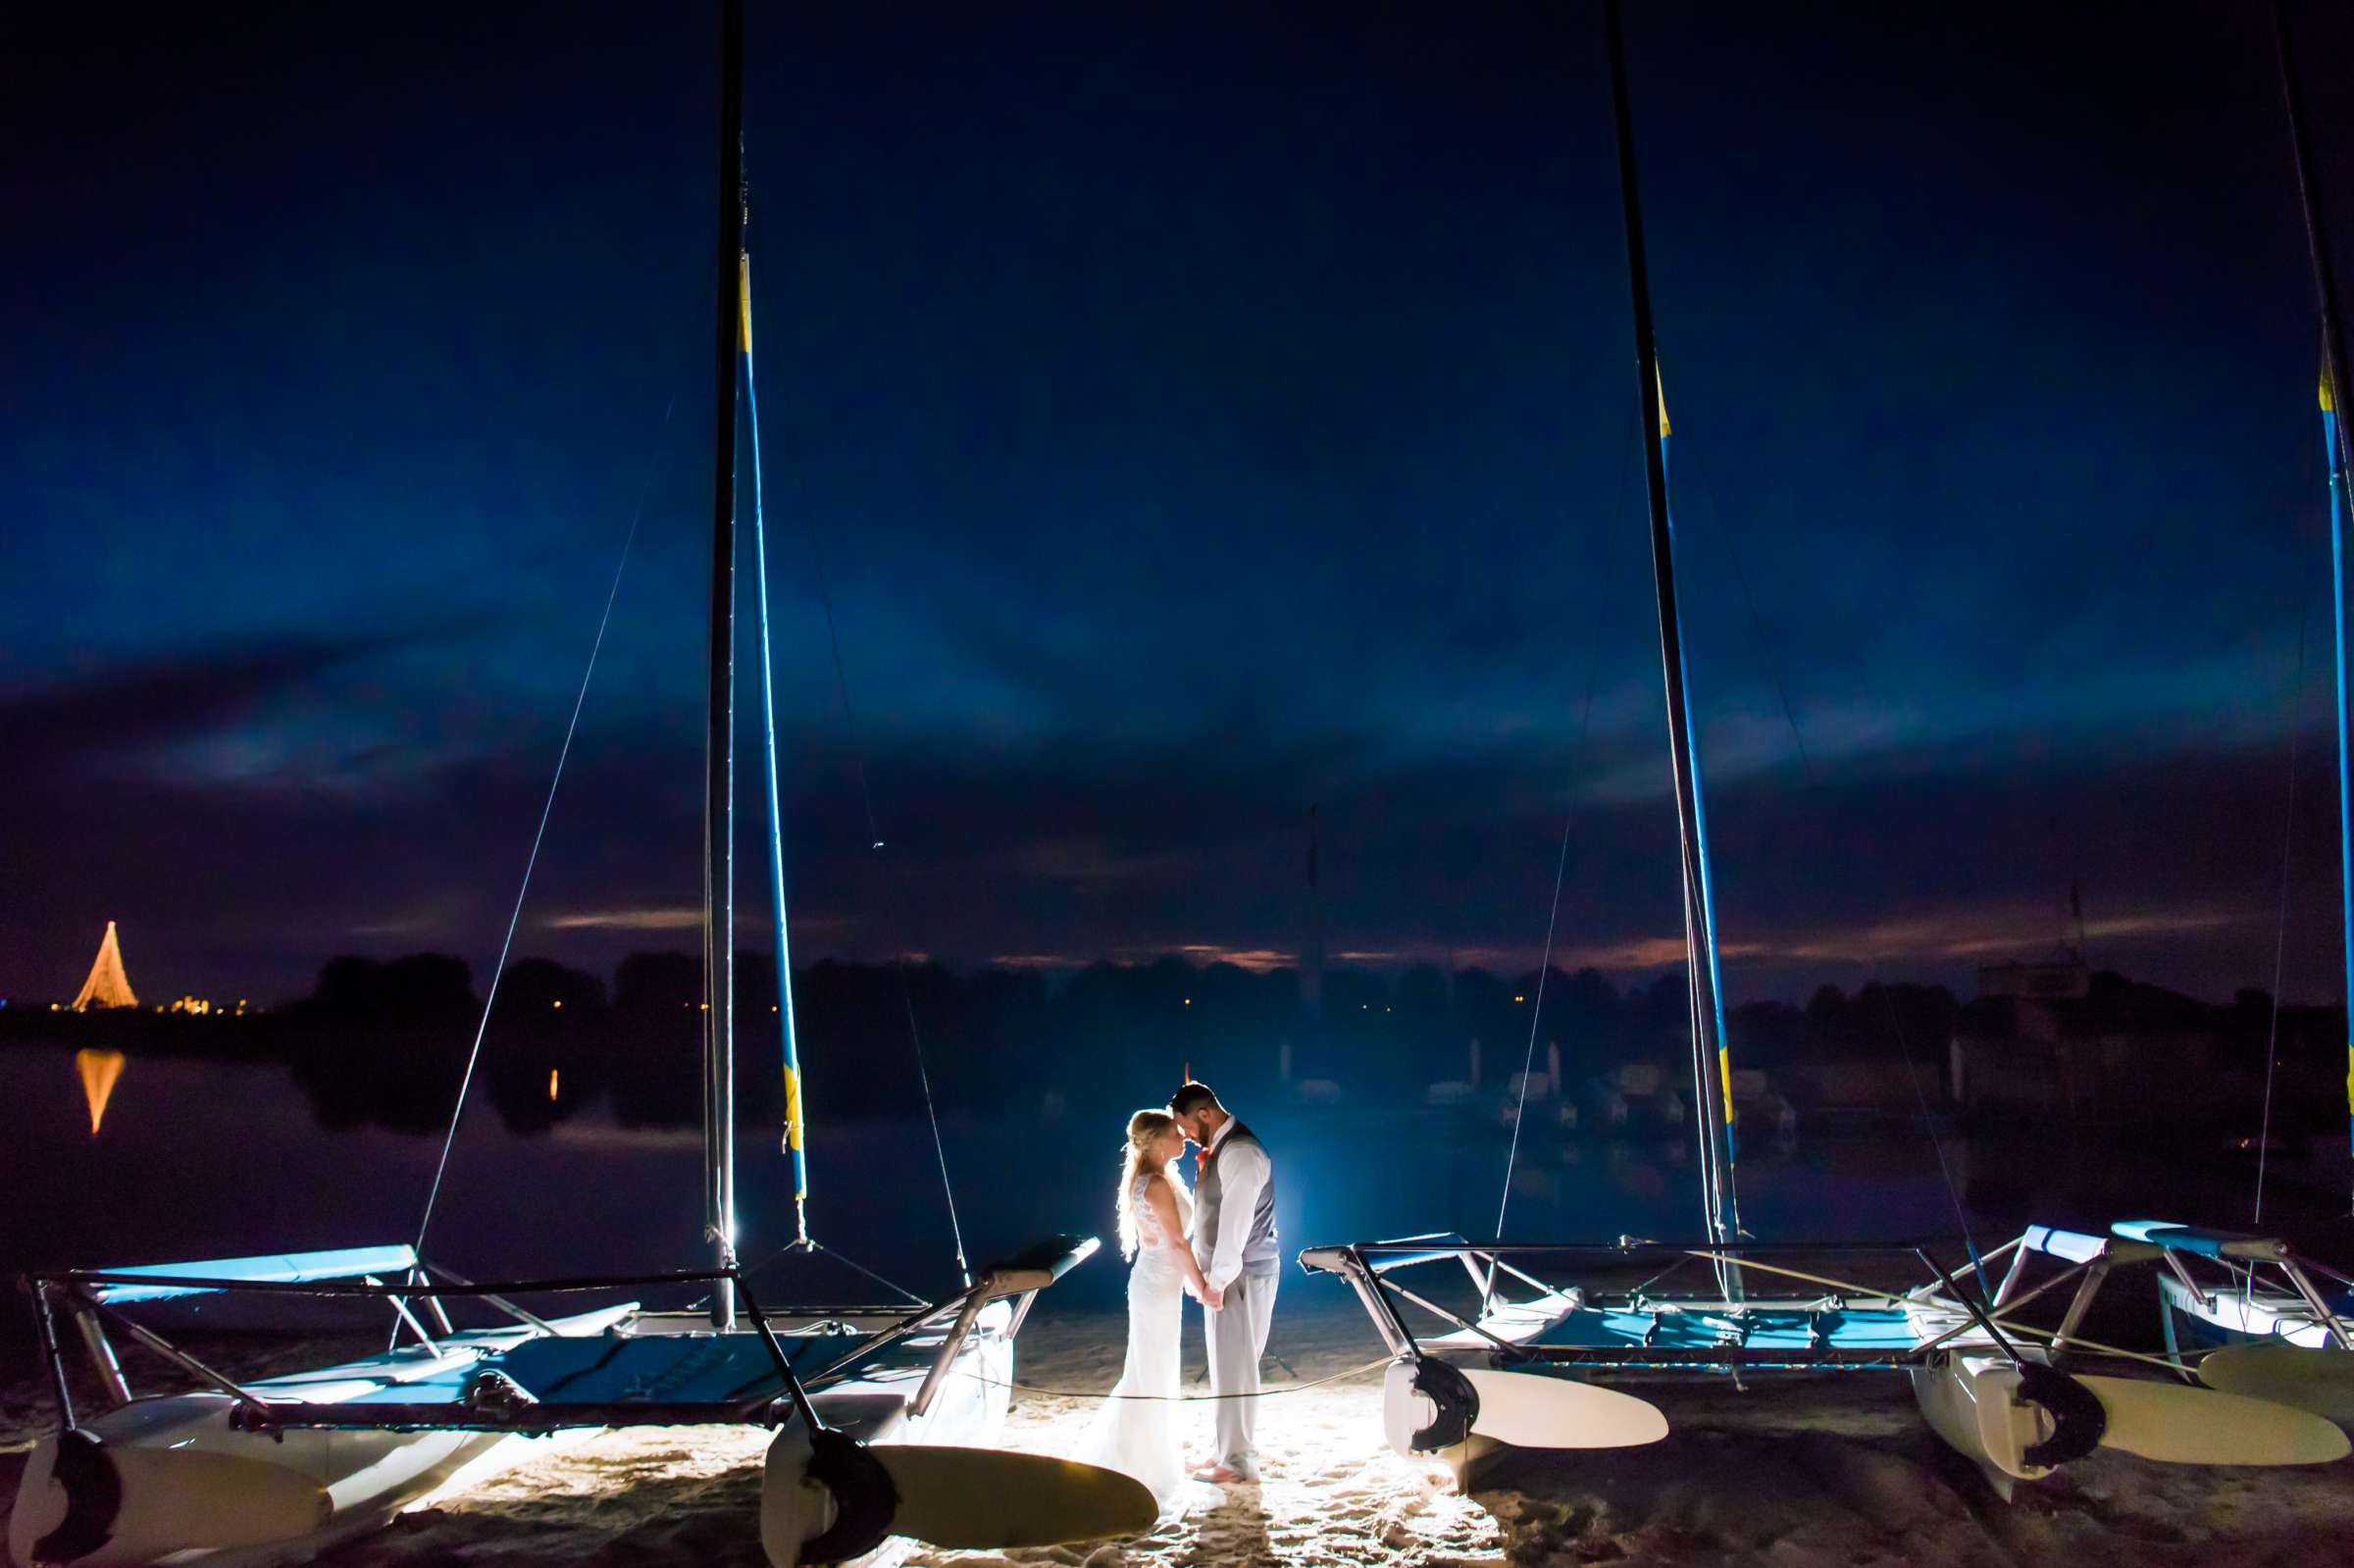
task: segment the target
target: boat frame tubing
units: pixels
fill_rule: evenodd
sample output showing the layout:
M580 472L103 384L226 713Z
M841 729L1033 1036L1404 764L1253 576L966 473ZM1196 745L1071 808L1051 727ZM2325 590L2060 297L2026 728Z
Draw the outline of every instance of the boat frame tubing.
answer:
M790 1405L814 1433L825 1426L778 1339L771 1314L760 1307L739 1268L498 1283L494 1285L317 1281L247 1281L141 1274L134 1271L60 1271L26 1275L64 1430L77 1427L49 1292L56 1288L73 1292L76 1313L112 1324L236 1403L230 1422L240 1430L268 1432L289 1427L386 1430L424 1429L530 1433L584 1427L734 1424L775 1426L780 1405ZM552 1335L552 1326L504 1300L504 1293L553 1292L718 1282L730 1284L785 1386L784 1391L732 1401L536 1402L497 1410L455 1401L352 1404L267 1400L92 1294L89 1287L110 1284L166 1284L199 1290L388 1299L405 1312L405 1297L419 1297L436 1305L443 1297L483 1298ZM977 1326L980 1311L992 1300L1017 1294L1024 1310L1037 1291L992 1290L992 1273L954 1297L907 1312L872 1306L788 1308L787 1316L831 1320L847 1316L892 1315L896 1320L821 1368L808 1381L826 1381L881 1349L954 1314L955 1324L927 1372L925 1391L935 1390Z
M447 1402L344 1404L272 1403L261 1416L232 1414L231 1425L243 1430L274 1431L287 1426L383 1430L424 1429L539 1434L569 1428L726 1424L778 1425L778 1406L789 1404L811 1434L827 1428L740 1270L724 1271L784 1386L784 1392L732 1401L536 1401L500 1409ZM353 1420L355 1412L366 1412L367 1420Z
M149 1285L186 1288L191 1293L215 1290L329 1296L467 1297L495 1300L502 1294L569 1292L604 1289L628 1290L672 1285L701 1284L742 1277L733 1269L706 1268L629 1275L574 1276L491 1284L393 1284L339 1281L278 1281L150 1274L118 1270L80 1270L34 1273L26 1278L57 1285ZM879 1311L896 1314L900 1307L844 1306L824 1309L840 1314Z
M2354 1315L2333 1312L2306 1270L2311 1267L2340 1283L2354 1285L2347 1277L2317 1263L2308 1265L2293 1256L2269 1258L2246 1265L2246 1284L2234 1273L2220 1290L2212 1280L2202 1280L2175 1250L2169 1247L2164 1257L2174 1275L2196 1298L2208 1302L2223 1294L2253 1294L2263 1267L2275 1269L2308 1310L2328 1340L2339 1349L2354 1349L2354 1337L2348 1333Z
M1415 1239L1305 1249L1299 1260L1310 1272L1336 1273L1353 1286L1393 1353L1420 1360L1426 1353L1392 1302L1391 1293L1490 1341L1497 1357L1549 1365L1588 1365L1670 1371L1712 1370L1793 1371L1898 1370L1919 1364L1948 1340L1972 1329L1985 1335L1995 1351L2018 1365L2024 1359L1986 1309L1965 1291L1924 1243L1797 1242L1704 1245L1622 1238L1616 1242L1475 1242ZM1381 1271L1381 1257L1421 1255L1423 1262L1446 1257L1491 1261L1540 1254L1601 1254L1622 1259L1672 1254L1709 1261L1739 1274L1745 1264L1770 1270L1754 1255L1826 1253L1909 1254L1935 1278L1908 1293L1880 1292L1892 1306L1923 1298L1952 1302L1969 1320L1900 1350L1842 1350L1825 1344L1803 1354L1785 1349L1755 1349L1733 1340L1712 1345L1545 1346L1512 1343L1391 1280ZM1774 1304L1743 1297L1722 1302L1717 1309L1732 1317ZM2088 1271L2078 1265L2028 1293L2023 1302ZM1558 1289L1517 1268L1512 1273L1541 1290L1558 1293Z
M54 1393L59 1405L63 1430L70 1432L76 1430L77 1424L64 1365L63 1352L56 1334L53 1311L46 1282L27 1278L26 1287L33 1299L37 1325L42 1343L45 1364L52 1380Z
M262 1408L266 1402L230 1378L172 1343L161 1335L129 1318L118 1308L96 1300L84 1292L80 1300L101 1323L111 1322L142 1345L173 1361L214 1389L237 1401L241 1407ZM53 1338L54 1330L44 1322L44 1332Z
M2341 1349L2354 1349L2346 1331L2344 1316L2331 1310L2304 1271L2294 1260L2284 1259L2278 1264L2306 1304L2316 1315L2327 1336Z

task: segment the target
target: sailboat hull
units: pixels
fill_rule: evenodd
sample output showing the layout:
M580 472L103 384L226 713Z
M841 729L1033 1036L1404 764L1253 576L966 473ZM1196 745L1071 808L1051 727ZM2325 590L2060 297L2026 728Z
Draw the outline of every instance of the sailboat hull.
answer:
M2157 1278L2169 1347L2182 1353L2274 1340L2316 1349L2331 1344L2327 1327L2314 1319L2311 1309L2294 1292L2277 1290L2197 1292L2170 1274Z
M109 1568L173 1560L248 1568L296 1561L389 1522L399 1512L587 1432L578 1428L533 1439L506 1432L294 1426L275 1435L241 1430L230 1422L236 1401L225 1394L203 1392L137 1399L36 1445L10 1517L9 1549L15 1564ZM414 1350L249 1385L257 1396L353 1404L356 1418L370 1402L460 1404L466 1381L487 1366L522 1375L545 1392L598 1392L584 1381L615 1372L688 1384L672 1391L706 1402L717 1420L728 1404L692 1380L725 1379L765 1355L752 1335L634 1337L623 1307L557 1323L580 1333L539 1338L529 1331L489 1331L473 1345L448 1340L435 1358ZM1001 1429L1014 1371L1010 1309L998 1301L983 1309L923 1414L913 1409L938 1341L912 1341L812 1395L823 1422L862 1442L986 1445Z
M2001 1496L2008 1500L2017 1482L2041 1480L2053 1467L2028 1462L2025 1452L2052 1437L2053 1424L2047 1412L2021 1396L2021 1372L2007 1357L1955 1352L1909 1370L1918 1406L1932 1430L1946 1443L1977 1465Z
M98 1418L77 1433L43 1439L29 1458L10 1519L9 1552L20 1568L50 1562L94 1568L150 1563L180 1553L202 1553L209 1562L260 1564L297 1559L351 1535L378 1527L500 1448L521 1448L521 1440L495 1433L296 1430L274 1437L232 1429L229 1396L200 1393L140 1400Z
M179 1554L224 1565L259 1565L300 1559L347 1537L379 1527L462 1477L476 1478L528 1454L525 1440L499 1433L442 1430L294 1428L272 1434L242 1430L230 1420L237 1401L207 1391L136 1398L35 1445L9 1517L9 1552L18 1566L144 1564ZM491 1357L538 1338L537 1330L517 1328L461 1333L431 1351L418 1347L246 1385L261 1399L364 1405L375 1400L457 1399L470 1374ZM594 1335L633 1309L619 1306L556 1321L558 1331Z

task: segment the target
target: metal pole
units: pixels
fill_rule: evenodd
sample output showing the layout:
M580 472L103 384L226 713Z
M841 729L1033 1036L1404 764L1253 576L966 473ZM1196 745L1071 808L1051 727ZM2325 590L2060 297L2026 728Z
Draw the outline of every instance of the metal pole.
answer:
M2314 173L2309 132L2292 57L2288 21L2283 0L2275 0L2273 11L2278 63L2320 315L2324 353L2322 399L2329 470L2333 596L2336 635L2336 679L2341 843L2341 926L2345 946L2345 997L2350 1019L2354 1019L2354 775L2349 772L2347 626L2345 578L2344 516L2350 480L2339 421L2354 404L2348 393L2348 364L2334 271ZM2354 1030L2349 1030L2347 1086L2350 1138L2354 1138Z
M50 1376L59 1410L61 1430L68 1432L76 1430L77 1424L61 1348L57 1336L53 1311L45 1284L33 1283L30 1288L33 1298L37 1328L43 1346L45 1364Z
M2331 581L2335 634L2335 709L2340 815L2341 909L2346 986L2344 994L2349 1012L2347 1084L2350 1138L2354 1138L2354 773L2350 773L2349 746L2345 513L2346 482L2342 465L2342 430L2328 379L2322 383L2325 451L2328 463L2331 550Z
M92 1361L94 1368L111 1406L116 1407L129 1403L133 1395L122 1371L119 1360L102 1325L92 1313L85 1309L75 1311L75 1320Z
M1721 1245L1735 1240L1739 1232L1730 1215L1727 1158L1718 1112L1722 1104L1716 1023L1714 939L1708 907L1706 850L1701 832L1697 772L1674 578L1673 540L1664 469L1664 421L1649 290L1636 161L1619 10L1615 0L1605 2L1631 293L1652 550L1674 786L1679 822L1695 1066L1698 1121L1705 1188L1704 1216L1711 1240ZM1738 1290L1737 1276L1719 1269L1728 1293Z
M784 1149L790 1158L793 1188L795 1243L805 1247L811 1243L806 1219L807 1174L802 1075L798 1058L782 849L782 824L764 512L749 290L748 251L742 257L740 273L742 385L745 396L752 466L754 568L764 741L763 748L767 836L785 1099Z
M720 1271L733 1270L736 1261L733 1158L734 841L734 713L738 280L741 274L744 221L742 171L742 0L723 0L720 68L721 123L717 234L712 580L710 600L706 777L706 974L709 992L704 1034L706 1231ZM735 1290L732 1277L715 1281L710 1309L714 1327L724 1331L734 1326Z
M2325 377L2332 388L2334 408L2342 413L2354 402L2348 386L2347 356L2342 318L2328 240L2314 176L2309 132L2291 55L2290 36L2283 3L2275 0L2274 15L2278 61L2308 240L2326 352Z

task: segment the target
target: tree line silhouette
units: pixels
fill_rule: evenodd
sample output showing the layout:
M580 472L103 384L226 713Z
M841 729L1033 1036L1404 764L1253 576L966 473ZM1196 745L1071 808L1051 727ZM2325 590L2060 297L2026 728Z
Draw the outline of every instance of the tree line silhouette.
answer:
M1055 986L1039 970L825 962L795 970L793 998L810 1114L832 1118L896 1117L919 1109L917 1041L942 1110L953 1114L1028 1114L1051 1103L1150 1102L1190 1073L1254 1101L1306 1085L1355 1099L1419 1103L1429 1084L1469 1079L1476 1039L1483 1087L1501 1090L1529 1055L1543 1072L1556 1045L1570 1087L1637 1062L1681 1075L1690 1056L1685 986L1680 968L1621 988L1596 970L1513 975L1418 965L1393 977L1351 968L1324 975L1320 1017L1306 1016L1298 971L1165 959L1140 965L1093 964ZM329 960L307 996L263 1014L188 1019L142 1013L0 1016L0 1038L104 1040L144 1053L285 1061L324 1127L433 1132L444 1127L479 1028L484 1034L476 1083L511 1131L540 1133L601 1102L624 1127L699 1126L703 987L699 954L644 951L623 959L610 982L544 957L515 960L501 976L488 1019L470 965L445 954ZM1905 1062L1929 1096L1943 1097L1948 1040L1972 1014L1946 986L1896 982L1817 988L1805 1004L1752 1000L1728 1016L1736 1066L1768 1072L1856 1059ZM2102 1027L2208 1031L2221 1064L2243 1079L2259 1072L2275 1025L2269 996L2249 990L2221 1007L2104 972L2073 1007ZM738 955L736 1058L739 1116L756 1124L782 1119L781 1009L772 959L748 950ZM2337 1036L2339 1010L2281 1008L2281 1033L2303 1075Z

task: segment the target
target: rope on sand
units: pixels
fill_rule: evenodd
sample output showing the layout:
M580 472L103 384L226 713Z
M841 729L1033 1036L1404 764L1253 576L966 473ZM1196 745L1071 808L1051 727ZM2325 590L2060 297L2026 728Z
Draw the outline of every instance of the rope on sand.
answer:
M1125 1394L1112 1391L1100 1392L1044 1388L1022 1382L992 1379L961 1371L957 1375L988 1385L1040 1395L1100 1401L1174 1402L1205 1402L1243 1398L1271 1397L1304 1391L1357 1377L1388 1366L1394 1358L1385 1356L1362 1365L1318 1379L1262 1390L1252 1393L1219 1393L1168 1395Z

